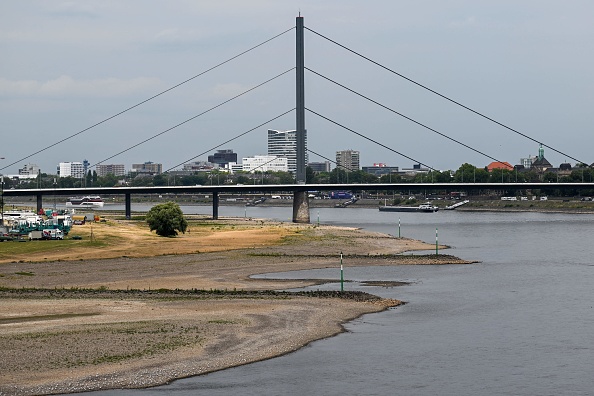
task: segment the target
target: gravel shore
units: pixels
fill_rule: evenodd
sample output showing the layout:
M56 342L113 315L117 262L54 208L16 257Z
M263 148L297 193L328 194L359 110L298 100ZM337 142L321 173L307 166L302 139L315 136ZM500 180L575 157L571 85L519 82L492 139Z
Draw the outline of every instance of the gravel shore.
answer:
M313 268L336 267L338 252L343 251L345 266L434 264L469 264L453 256L400 255L403 251L430 250L434 245L359 230L344 228L287 225L293 232L282 231L282 240L270 233L273 244L262 242L262 231L254 233L258 242L251 246L235 229L233 235L241 239L240 249L137 258L132 250L124 257L101 259L25 262L21 260L0 264L0 350L4 351L0 364L0 395L32 395L65 393L114 388L135 388L159 385L175 379L211 372L292 352L311 342L343 331L341 324L367 313L376 312L400 305L399 301L382 299L363 293L294 294L269 291L293 288L335 280L292 280L252 279L250 275ZM386 288L398 284L387 282ZM267 226L258 222L258 229Z

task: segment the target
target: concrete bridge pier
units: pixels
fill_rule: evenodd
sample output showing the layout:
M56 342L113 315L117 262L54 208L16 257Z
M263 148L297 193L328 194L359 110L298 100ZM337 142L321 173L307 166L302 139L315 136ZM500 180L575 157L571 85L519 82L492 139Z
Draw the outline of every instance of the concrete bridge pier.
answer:
M125 215L126 219L130 220L131 218L131 195L130 193L126 193L125 196Z
M36 197L36 213L39 214L43 207L42 195L41 194L37 194Z
M218 218L219 200L219 196L218 192L213 192L213 216L212 214L213 220L217 220Z
M295 223L310 223L310 216L308 195L308 191L294 191L293 204L293 216L292 221Z

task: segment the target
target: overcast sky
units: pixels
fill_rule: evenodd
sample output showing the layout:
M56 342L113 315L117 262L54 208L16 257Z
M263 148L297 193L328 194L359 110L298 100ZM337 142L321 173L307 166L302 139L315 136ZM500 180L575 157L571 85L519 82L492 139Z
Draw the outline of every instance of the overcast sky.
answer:
M163 1L159 0L35 1L0 1L0 158L0 173L15 173L28 162L40 165L43 172L54 173L58 162L89 160L93 165L160 133L157 137L103 163L124 164L129 170L132 163L161 162L166 170L204 153L196 159L205 161L212 148L295 107L295 75L294 70L167 133L162 132L215 106L295 66L295 29L264 45L153 100L29 158L25 158L153 96L295 26L295 19L300 11L306 27L344 45L405 76L427 86L580 161L594 163L594 77L594 1L494 1L313 0L295 1L271 0ZM434 95L306 30L305 35L305 66L411 118L499 160L517 164L520 158L538 154L538 143L506 130ZM435 169L455 169L464 162L483 167L492 160L417 125L306 70L306 107ZM385 162L389 166L412 167L412 161L360 137L310 112L305 114L309 149L334 160L336 150L360 150L362 166ZM294 111L220 148L234 149L240 157L266 154L266 129L295 129ZM546 148L545 155L554 165L576 161ZM309 161L324 161L312 153Z

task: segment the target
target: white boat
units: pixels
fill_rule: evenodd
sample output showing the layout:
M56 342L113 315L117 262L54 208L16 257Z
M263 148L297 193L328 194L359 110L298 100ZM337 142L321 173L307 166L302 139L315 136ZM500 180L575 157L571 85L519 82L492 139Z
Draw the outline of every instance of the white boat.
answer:
M77 197L70 197L66 203L66 206L73 207L104 207L104 201L98 196L86 196L81 198Z

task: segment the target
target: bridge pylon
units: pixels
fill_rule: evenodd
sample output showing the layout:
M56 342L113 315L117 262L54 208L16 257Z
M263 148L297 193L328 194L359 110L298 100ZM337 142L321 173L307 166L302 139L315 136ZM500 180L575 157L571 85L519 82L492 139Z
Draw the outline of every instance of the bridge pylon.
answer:
M305 137L305 95L304 72L304 23L303 18L299 15L296 19L296 176L296 180L298 184L306 184L306 165L305 160L306 156ZM309 204L307 190L303 191L297 190L294 191L293 208L293 216L292 221L298 223L310 223Z

